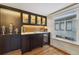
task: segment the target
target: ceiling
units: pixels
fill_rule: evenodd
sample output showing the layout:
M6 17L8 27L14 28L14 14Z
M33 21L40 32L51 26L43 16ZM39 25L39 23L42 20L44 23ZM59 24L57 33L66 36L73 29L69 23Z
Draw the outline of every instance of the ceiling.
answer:
M46 16L54 12L67 6L73 3L3 3L1 4L5 5L16 8L27 11L31 12L42 15Z

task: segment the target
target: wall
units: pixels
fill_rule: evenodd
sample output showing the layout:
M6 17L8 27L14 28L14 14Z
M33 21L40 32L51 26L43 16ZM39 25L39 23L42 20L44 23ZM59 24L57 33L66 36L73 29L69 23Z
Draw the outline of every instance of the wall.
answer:
M74 42L70 41L63 40L65 39L58 40L55 35L56 35L54 28L55 28L54 25L55 16L56 17L61 16L65 13L70 10L76 10L77 16L76 21L77 19L77 24L76 25L77 27L79 24L78 25L79 21L79 4L66 8L65 9L60 11L53 14L51 14L47 17L48 19L48 23L47 24L49 33L50 31L51 33L51 37L50 44L56 47L69 53L70 54L79 54L79 30L78 26L76 31L77 31L76 36L76 40L78 41Z

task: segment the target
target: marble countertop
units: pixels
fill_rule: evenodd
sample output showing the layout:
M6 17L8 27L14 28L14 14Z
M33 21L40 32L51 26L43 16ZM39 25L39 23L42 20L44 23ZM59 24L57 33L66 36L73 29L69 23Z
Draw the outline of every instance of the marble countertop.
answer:
M44 33L50 33L48 32L23 32L25 33L21 33L21 35L25 35L32 34Z

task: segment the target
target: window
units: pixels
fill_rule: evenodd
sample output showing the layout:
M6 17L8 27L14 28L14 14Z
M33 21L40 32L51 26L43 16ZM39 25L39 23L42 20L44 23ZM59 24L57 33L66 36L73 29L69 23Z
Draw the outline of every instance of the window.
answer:
M57 30L58 32L59 28L59 23L55 23L55 30Z
M64 22L60 22L60 30L64 31L64 26L65 28Z
M68 31L72 31L72 21L66 21L66 30Z
M55 20L55 25L56 37L62 38L73 41L77 41L75 40L76 38L76 13L69 13L71 14L67 14L60 16L56 17Z

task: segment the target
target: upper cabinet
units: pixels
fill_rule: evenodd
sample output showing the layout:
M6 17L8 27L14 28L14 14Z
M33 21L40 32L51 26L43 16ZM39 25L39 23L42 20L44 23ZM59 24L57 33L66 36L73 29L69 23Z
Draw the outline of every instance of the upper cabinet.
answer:
M36 15L31 15L30 22L30 24L36 24Z
M41 25L41 18L42 20L41 16L37 16L37 25Z
M47 25L47 21L46 17L42 17L42 25Z
M13 15L13 18L11 19L16 18L18 18L18 16L17 17L18 12L20 16L19 17L20 18L21 18L21 25L32 25L45 26L47 25L47 21L46 16L41 15L33 13L26 11L14 8L2 5L0 5L1 7L0 8L8 9L6 10L12 11L13 9L13 12L8 12L10 13L7 12L9 11L6 12L7 18L9 18L11 18L13 14L14 15L15 13L15 17ZM5 15L4 13L2 17L5 19L6 19L6 17L3 16ZM12 13L12 14L8 16L8 13L9 14L11 13ZM4 21L4 25L5 23L7 21ZM2 12L1 10L0 13ZM1 19L1 15L0 17ZM9 21L8 20L8 22L9 22ZM12 21L11 20L11 22L12 22ZM3 23L2 22L2 24L3 24ZM18 19L18 20L19 20L19 19Z
M39 16L35 14L29 13L22 13L22 24L27 25L33 25L46 26L47 25L47 21L46 17L42 16Z
M29 14L27 13L23 13L22 16L23 20L22 18L22 21L24 24L29 24Z

